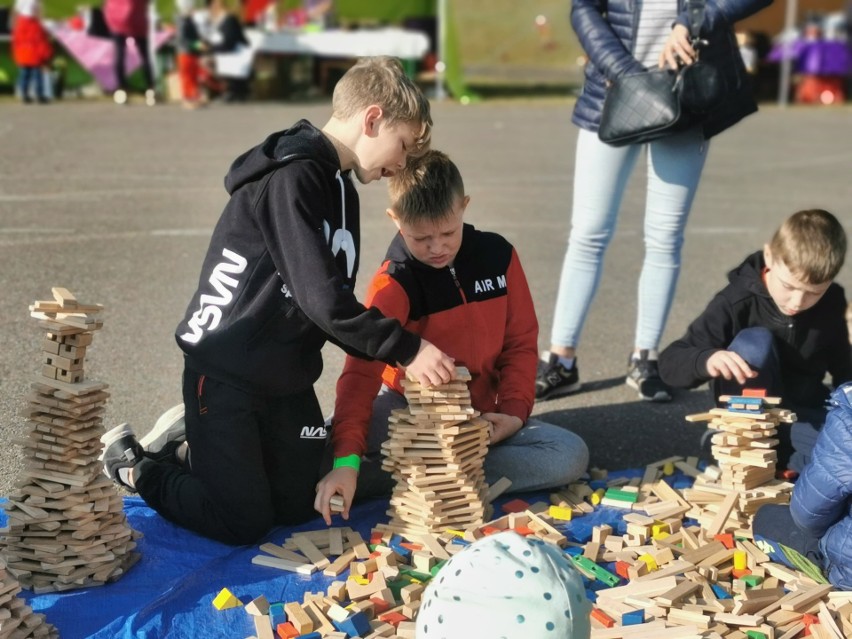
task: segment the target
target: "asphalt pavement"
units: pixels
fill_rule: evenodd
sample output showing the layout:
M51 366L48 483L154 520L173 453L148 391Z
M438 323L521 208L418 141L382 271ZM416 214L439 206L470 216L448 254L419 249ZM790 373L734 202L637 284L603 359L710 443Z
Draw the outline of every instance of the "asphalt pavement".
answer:
M75 100L44 106L26 106L0 100L0 495L7 495L23 465L22 449L15 443L28 432L22 411L29 385L40 374L42 330L29 315L28 304L51 297L51 286L67 287L83 302L104 304L104 326L87 352L86 375L110 384L106 423L130 422L140 437L150 429L159 414L180 401L181 355L172 335L195 288L210 234L227 199L222 180L230 163L239 153L304 116L321 126L331 113L329 102L217 105L191 113L172 105L118 107L106 100ZM852 217L852 107L781 109L770 105L712 141L709 158L687 231L681 279L663 343L676 339L725 281L725 273L765 242L785 216L802 208L822 207L834 212L849 229ZM478 227L502 233L517 247L531 287L540 323L539 346L547 347L555 293L568 234L576 129L570 124L571 99L484 102L466 107L449 101L434 104L434 146L447 152L460 167L471 201L466 219ZM589 443L593 465L613 469L634 467L671 455L699 455L703 425L687 424L683 416L709 407L707 388L678 392L671 404L645 404L622 382L634 332L637 278L643 255L644 159L630 182L617 231L607 255L602 282L584 330L578 358L584 389L578 394L536 405L537 416L577 431ZM385 215L386 193L383 183L361 187L362 253L358 291L361 295L394 232ZM324 410L330 412L342 357L337 347L325 348L325 370L316 387ZM852 280L848 266L838 278L842 285Z

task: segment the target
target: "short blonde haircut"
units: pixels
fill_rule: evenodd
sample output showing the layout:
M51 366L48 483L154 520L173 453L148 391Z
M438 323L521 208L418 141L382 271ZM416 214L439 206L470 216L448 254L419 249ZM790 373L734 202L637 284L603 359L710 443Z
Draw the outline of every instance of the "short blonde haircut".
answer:
M773 259L781 260L792 273L806 283L818 285L834 280L844 263L847 246L846 234L842 226L835 216L825 210L813 209L800 211L787 218L773 236L769 246Z
M388 186L392 209L401 222L414 223L422 221L438 221L448 217L459 198L464 196L464 184L459 170L446 154L436 150L426 150L423 155L409 160L406 167L388 179Z
M369 106L376 105L381 106L387 123L412 123L419 124L421 129L416 144L418 153L428 149L430 143L432 122L429 102L419 87L405 73L398 59L387 56L360 58L357 63L347 71L335 86L332 98L333 115L340 119L348 119Z

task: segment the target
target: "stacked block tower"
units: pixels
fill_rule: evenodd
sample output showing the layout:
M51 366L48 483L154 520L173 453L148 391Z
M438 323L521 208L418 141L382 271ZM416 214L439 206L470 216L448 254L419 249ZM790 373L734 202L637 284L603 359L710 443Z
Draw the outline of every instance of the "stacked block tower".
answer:
M20 586L17 582L8 572L2 558L0 558L0 639L58 639L59 635L56 629L46 622L44 614L35 614L24 600L18 596L21 590Z
M722 529L748 530L756 510L765 503L788 503L793 485L776 479L777 452L773 449L779 443L775 437L781 424L794 422L797 416L791 411L777 407L781 400L777 397L766 397L764 391L747 389L742 396L722 396L718 399L725 404L725 408L714 408L708 413L690 415L685 418L690 422L707 421L709 429L713 429L711 453L717 464L696 477L693 488L684 491L684 496L694 506L688 516L693 516L704 526L711 521L722 522L720 514L729 513Z
M79 303L67 289L53 288L54 301L35 301L30 308L31 314L47 332L43 343L42 375L32 384L25 416L30 427L27 438L17 443L24 447L26 466L5 506L9 526L0 536L0 548L8 570L26 588L38 592L60 591L103 584L117 579L140 558L135 550L137 534L129 527L124 514L122 501L111 481L103 475L100 460L103 411L108 396L106 383L85 380L84 363L86 351L103 322L97 317L104 307Z
M484 480L483 461L488 445L488 425L471 406L468 385L470 375L466 368L457 368L456 378L448 384L426 388L411 380L402 381L409 407L394 411L390 418L389 439L383 444L382 451L385 456L382 468L394 474L397 483L391 497L388 513L392 519L384 529L402 534L435 533L450 529L462 529L483 523L490 515L487 485Z

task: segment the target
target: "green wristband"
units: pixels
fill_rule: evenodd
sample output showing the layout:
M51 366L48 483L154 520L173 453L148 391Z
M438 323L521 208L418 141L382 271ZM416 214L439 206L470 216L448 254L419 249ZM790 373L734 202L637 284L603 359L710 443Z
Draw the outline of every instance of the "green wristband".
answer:
M333 469L344 467L352 468L357 471L360 469L361 457L356 454L351 454L346 456L335 458L333 465Z

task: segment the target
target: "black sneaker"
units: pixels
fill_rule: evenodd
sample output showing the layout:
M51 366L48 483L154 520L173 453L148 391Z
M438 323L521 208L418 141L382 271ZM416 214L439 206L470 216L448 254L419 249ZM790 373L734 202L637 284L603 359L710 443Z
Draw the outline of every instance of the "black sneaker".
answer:
M626 379L627 384L638 391L639 398L646 401L661 402L672 401L671 388L660 378L657 361L648 359L648 350L641 350L639 359L630 355L628 362L628 373Z
M545 400L576 392L581 388L576 357L573 366L569 369L559 362L558 355L549 352L547 360L539 360L535 385L535 399L540 400Z
M118 485L132 492L136 492L134 487L124 482L119 475L119 470L123 468L133 468L144 459L144 452L127 422L113 428L101 437L101 442L105 445L100 459L104 466L104 474Z
M161 415L150 432L140 439L139 443L149 456L155 456L166 448L172 449L177 447L168 445L176 441L178 445L186 440L185 413L185 406L181 403L173 407Z

